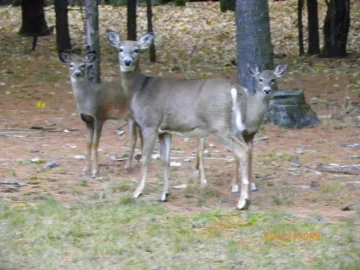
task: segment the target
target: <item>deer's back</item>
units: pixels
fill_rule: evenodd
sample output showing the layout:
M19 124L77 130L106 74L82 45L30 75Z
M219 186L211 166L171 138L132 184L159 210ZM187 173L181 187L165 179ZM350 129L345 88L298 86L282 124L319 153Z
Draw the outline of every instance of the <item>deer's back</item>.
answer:
M154 126L158 127L160 131L177 131L185 135L186 132L192 132L195 138L208 135L202 134L203 130L213 130L218 129L222 126L228 126L231 122L231 111L232 107L231 92L231 88L235 86L231 81L223 78L190 80L177 80L165 78L152 78L141 90L134 94L131 105L134 116L137 122L144 126Z

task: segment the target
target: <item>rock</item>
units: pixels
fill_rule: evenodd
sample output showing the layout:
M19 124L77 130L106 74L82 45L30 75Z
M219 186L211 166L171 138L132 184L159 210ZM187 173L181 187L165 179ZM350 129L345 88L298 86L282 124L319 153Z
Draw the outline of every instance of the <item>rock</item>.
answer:
M211 148L215 148L216 146L213 144L209 144L210 149Z
M120 129L117 129L116 132L117 135L121 135L120 136L125 134L125 131Z
M160 158L161 160L160 155L156 154L152 154L154 155L151 155L151 158L155 160L160 160Z
M183 162L191 162L191 159L184 159Z
M179 162L170 162L170 167L180 167L181 165L181 163Z
M318 118L309 105L305 101L304 91L297 88L293 89L278 91L274 94L270 102L269 109L264 118L264 122L268 122L274 125L290 128L298 128L311 127L321 124Z
M54 168L60 165L59 164L57 161L52 161L48 163L44 166L44 169Z
M183 185L172 186L173 189L183 189L187 188L187 184L181 184Z
M85 160L86 158L86 156L82 155L75 155L75 159L81 160Z
M110 156L109 156L109 159L113 161L124 161L128 159L125 157Z
M204 150L204 157L211 157L211 155L209 151L208 150Z

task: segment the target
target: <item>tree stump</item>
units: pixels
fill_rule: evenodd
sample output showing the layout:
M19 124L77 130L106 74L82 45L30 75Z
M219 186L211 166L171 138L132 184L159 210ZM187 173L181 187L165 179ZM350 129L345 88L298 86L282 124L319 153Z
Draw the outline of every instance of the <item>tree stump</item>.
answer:
M306 103L304 93L302 89L295 88L295 89L284 90L278 91L274 94L270 102L269 109L267 113L264 118L264 122L288 128L298 129L306 127L312 127L320 124L320 122L316 115L312 110L310 106Z

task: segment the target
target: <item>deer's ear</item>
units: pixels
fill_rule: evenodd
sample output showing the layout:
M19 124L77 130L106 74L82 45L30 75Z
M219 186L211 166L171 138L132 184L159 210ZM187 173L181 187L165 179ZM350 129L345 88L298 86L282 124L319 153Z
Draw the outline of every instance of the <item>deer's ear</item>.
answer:
M155 37L155 34L153 33L148 33L144 35L140 38L139 43L141 51L142 50L144 50L150 47L150 46L153 42Z
M275 68L274 73L276 77L281 77L283 74L287 69L288 65L286 64L281 64L283 65L279 65Z
M248 64L247 67L248 65L248 70L251 75L254 76L258 76L260 74L259 69L257 65L252 65Z
M95 51L92 51L88 52L85 56L85 60L86 64L92 64L96 59L96 53Z
M58 56L61 62L65 64L69 64L69 63L71 59L71 54L69 52L61 51L58 54Z
M106 29L107 35L106 33L107 37L107 38L110 42L110 43L112 46L117 48L119 45L121 41L120 37L117 33L113 31L108 29L107 31Z

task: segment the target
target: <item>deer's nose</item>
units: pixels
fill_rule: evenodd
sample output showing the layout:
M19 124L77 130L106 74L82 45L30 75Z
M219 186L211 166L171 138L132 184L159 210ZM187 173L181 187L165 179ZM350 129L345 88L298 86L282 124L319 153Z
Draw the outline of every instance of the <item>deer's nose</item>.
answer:
M269 87L265 88L264 87L263 92L266 96L267 95L271 93L271 88Z
M125 59L124 62L125 66L130 66L132 62L130 59Z
M76 77L80 77L81 73L79 70L76 70L74 73L74 74Z

